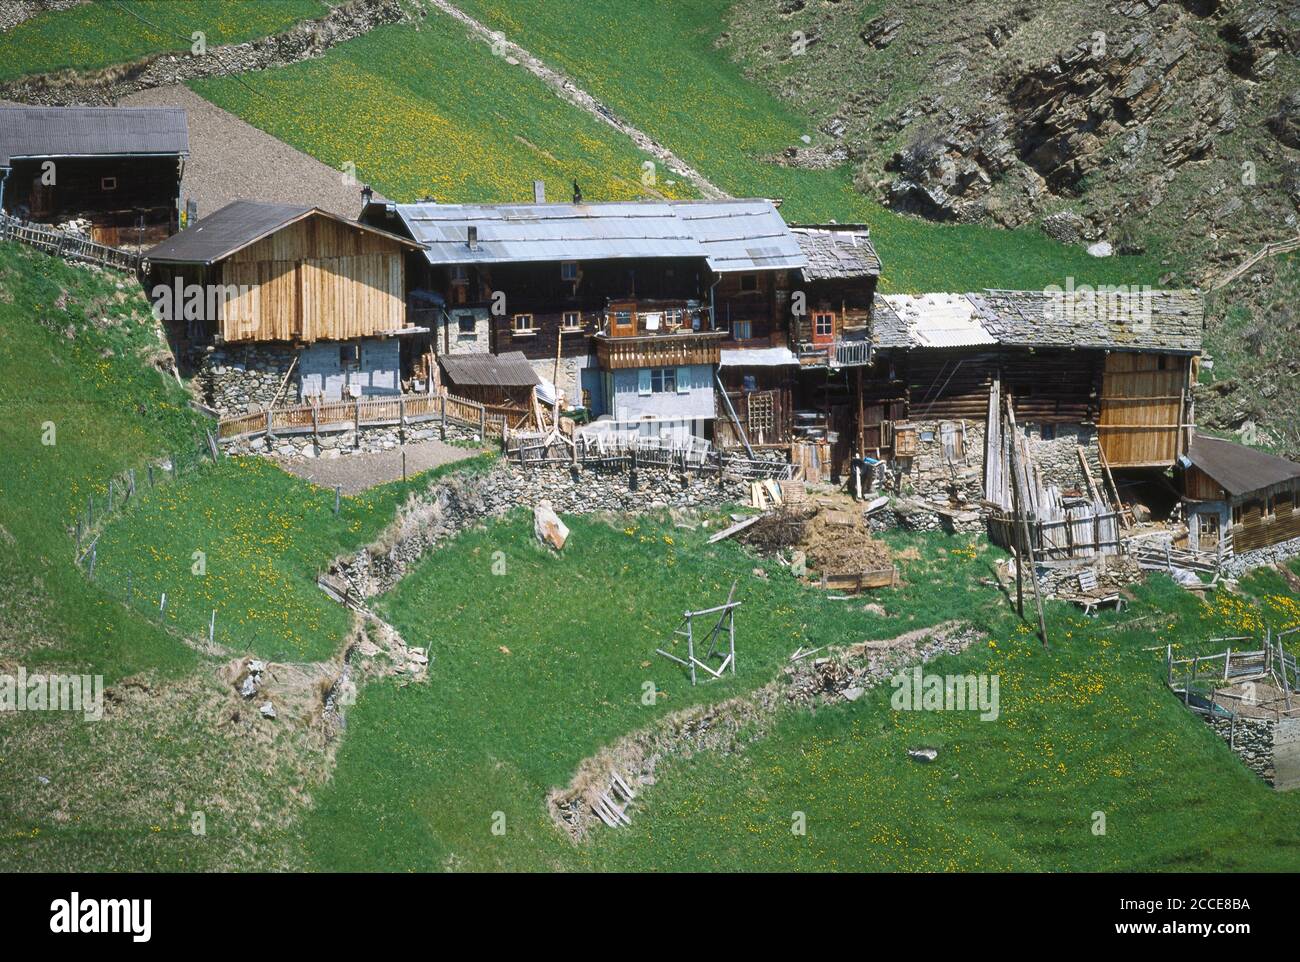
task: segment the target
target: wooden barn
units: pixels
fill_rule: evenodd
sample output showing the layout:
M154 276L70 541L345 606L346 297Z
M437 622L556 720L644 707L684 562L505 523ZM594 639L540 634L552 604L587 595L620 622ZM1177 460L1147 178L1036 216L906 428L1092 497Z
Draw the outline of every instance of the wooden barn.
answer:
M189 145L185 110L175 108L57 107L0 106L0 208L17 217L53 225L79 219L91 221L91 240L115 246L152 244L172 234L178 227L181 182Z
M219 352L218 365L226 377L239 366L254 380L263 361L275 373L295 373L298 398L305 401L400 392L402 375L423 352L426 329L406 324L405 258L415 246L411 241L313 207L239 201L221 209L147 252L148 286L157 313L166 322L181 354L209 356ZM413 338L418 346L403 350L402 341ZM280 371L287 357L290 371Z
M1300 538L1300 510L1296 509L1300 492L1300 464L1225 440L1195 433L1186 454L1179 459L1184 508L1187 516L1189 547L1195 550L1214 552L1221 550L1240 553Z

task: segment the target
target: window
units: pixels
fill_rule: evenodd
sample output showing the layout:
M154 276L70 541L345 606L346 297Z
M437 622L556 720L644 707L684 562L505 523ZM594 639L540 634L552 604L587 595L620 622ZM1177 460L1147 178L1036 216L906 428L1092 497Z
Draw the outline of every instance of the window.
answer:
M457 284L462 285L468 283L468 269L466 265L451 265L449 269L450 280L452 284Z
M675 368L662 368L658 369L651 369L651 393L675 393L677 389L677 372Z
M1057 436L1056 427L1054 424L1049 424L1045 423L1041 425L1041 440L1046 441L1054 440Z
M740 277L740 290L744 292L752 292L758 290L758 278L756 274L742 274Z
M457 315L458 331L459 335L474 335L476 332L476 324L474 314L462 313Z
M534 319L532 314L514 314L512 326L515 334L529 334L536 333L533 324Z
M563 330L569 331L581 329L582 325L581 313L576 311L565 311L562 317L562 326Z
M682 326L683 309L669 309L664 312L665 327L670 330L676 330Z
M835 314L828 312L818 312L813 315L813 328L814 338L819 340L828 339L833 335Z
M747 340L752 338L752 321L732 321L732 337L736 340Z
M565 281L576 281L578 278L578 265L576 261L565 261L560 264L561 278Z
M106 191L111 191L117 188L117 178L112 176L101 177L101 190Z
M359 345L355 344L341 344L339 350L339 365L341 370L356 370L359 366Z

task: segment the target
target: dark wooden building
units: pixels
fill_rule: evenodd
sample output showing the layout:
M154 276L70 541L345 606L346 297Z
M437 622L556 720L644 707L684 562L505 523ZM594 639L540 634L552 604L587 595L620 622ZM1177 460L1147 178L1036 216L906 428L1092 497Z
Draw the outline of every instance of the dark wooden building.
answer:
M1300 538L1300 464L1222 439L1195 434L1186 453L1179 460L1183 500L1188 523L1188 543L1195 550L1214 552L1227 549L1239 553Z
M38 222L55 224L83 218L92 222L92 240L116 246L155 243L178 229L180 187L189 145L185 110L178 108L52 107L0 106L0 207L12 215Z

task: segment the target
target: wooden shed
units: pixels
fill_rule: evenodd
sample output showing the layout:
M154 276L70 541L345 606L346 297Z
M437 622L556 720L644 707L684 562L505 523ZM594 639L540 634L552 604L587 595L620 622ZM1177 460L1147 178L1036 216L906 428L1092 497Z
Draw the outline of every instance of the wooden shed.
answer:
M111 245L154 243L176 231L182 177L189 146L186 113L182 108L0 106L0 208L16 216L48 224L83 218L90 221L92 240Z
M1228 441L1197 434L1193 437L1185 456L1180 459L1182 486L1189 527L1189 545L1196 550L1215 551L1226 535L1230 535L1232 549L1238 553L1263 547L1300 537L1300 512L1297 508L1297 499L1300 495L1300 464Z
M210 339L218 343L340 341L415 332L405 324L405 255L420 246L409 240L314 207L237 200L147 252L151 294L164 320L184 323L190 340Z

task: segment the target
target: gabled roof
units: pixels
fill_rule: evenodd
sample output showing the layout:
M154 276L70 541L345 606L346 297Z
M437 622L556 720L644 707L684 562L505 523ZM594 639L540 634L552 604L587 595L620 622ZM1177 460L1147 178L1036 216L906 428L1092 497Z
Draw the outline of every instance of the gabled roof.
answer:
M440 356L438 360L452 382L460 386L485 386L518 387L540 385L540 379L521 351L514 351L497 355L485 353Z
M399 217L412 237L424 247L427 260L432 265L509 263L644 258L705 258L714 272L803 267L806 262L798 244L771 202L764 200L725 200L717 201L648 201L523 204L397 204L384 207ZM466 235L471 225L478 230L477 248L470 249Z
M176 108L56 107L0 106L0 166L9 166L14 159L89 156L186 155L190 151L185 110Z
M415 250L418 246L406 238L362 224L312 206L276 204L256 201L240 200L227 205L146 252L145 258L152 263L175 263L212 264L303 218L314 215L322 216L357 229L388 238L405 247Z
M873 342L879 347L910 348L960 347L996 344L1013 347L1049 347L1158 352L1176 354L1197 354L1201 348L1204 307L1201 292L1188 290L1084 291L1020 291L998 290L958 294L885 295L883 301L890 311L881 311L882 298L877 295L873 317Z
M790 228L809 264L801 270L805 279L811 281L876 277L881 273L881 262L871 241L868 228L861 225L791 225Z
M1185 458L1212 479L1231 495L1236 496L1259 490L1300 477L1300 464L1229 441L1199 434L1194 434Z

